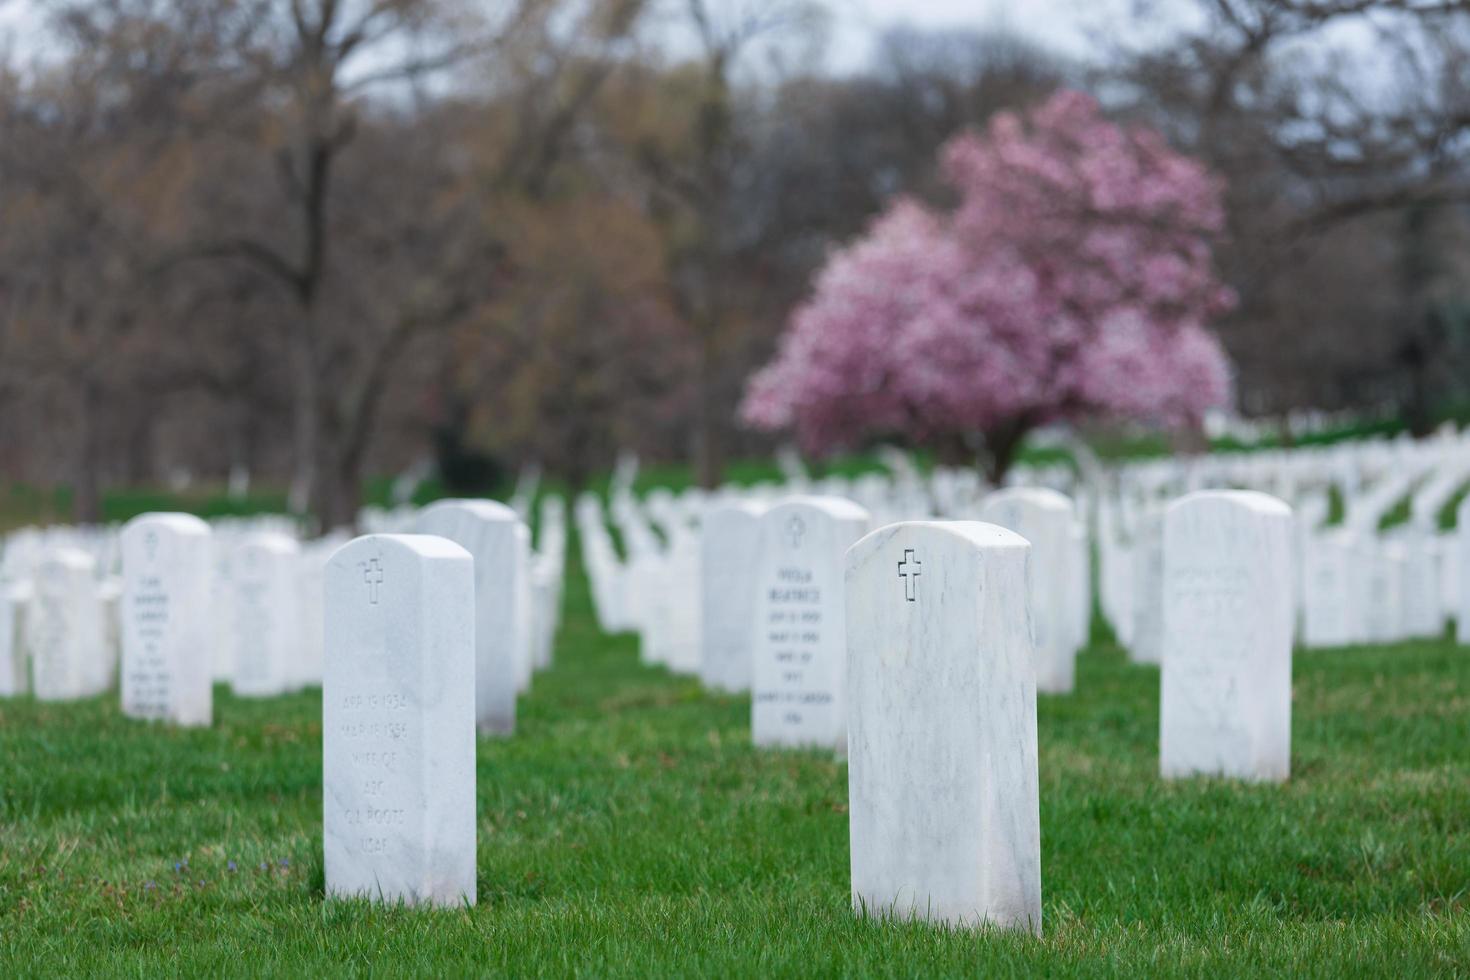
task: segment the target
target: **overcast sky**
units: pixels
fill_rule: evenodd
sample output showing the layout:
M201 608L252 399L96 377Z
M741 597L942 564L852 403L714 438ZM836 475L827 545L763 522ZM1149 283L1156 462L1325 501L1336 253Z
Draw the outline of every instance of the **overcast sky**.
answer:
M860 69L868 62L875 39L887 29L904 24L931 30L952 28L1007 31L1064 57L1085 61L1099 57L1109 44L1137 48L1162 44L1182 28L1196 25L1200 0L816 0L829 11L829 33L825 59L829 69L842 74ZM0 44L26 61L46 50L42 33L41 0L0 0ZM1357 25L1343 25L1332 33L1356 55L1369 54L1376 45L1361 18ZM653 31L681 20L682 0L661 0L662 11L675 17L652 19ZM762 5L768 0L712 0L715 10L725 12ZM1321 51L1323 45L1314 42L1308 56ZM676 51L680 45L672 36L669 41Z
M1082 59L1098 54L1096 40L1099 36L1117 39L1119 29L1137 35L1144 29L1159 31L1178 29L1192 8L1188 0L1153 0L1151 16L1144 21L1132 15L1133 0L825 0L832 16L833 38L829 57L835 70L845 70L863 64L873 39L885 29L903 23L930 29L956 27L1006 30L1060 54Z
M1126 25L1126 30L1137 32L1142 24L1172 21L1177 26L1181 12L1190 8L1190 0L1150 0L1167 15L1150 17L1141 22L1129 13L1136 0L821 0L830 12L831 36L827 54L829 66L837 71L851 71L865 64L874 38L886 29L902 24L931 29L952 27L1007 30L1061 54L1084 59L1097 51L1091 40L1098 32L1111 33ZM0 40L25 59L39 48L40 0L0 0ZM742 0L727 0L738 5Z

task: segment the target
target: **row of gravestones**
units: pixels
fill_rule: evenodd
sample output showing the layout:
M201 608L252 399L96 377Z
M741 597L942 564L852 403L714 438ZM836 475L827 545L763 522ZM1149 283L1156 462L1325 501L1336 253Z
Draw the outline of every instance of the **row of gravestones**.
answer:
M792 688L779 697L809 697L808 681L831 687L831 678L817 665L842 656L840 643L821 656L806 647L820 644L821 624L832 619L820 606L819 591L790 591L791 609L756 608L779 588L800 586L809 563L821 563L830 522L845 521L848 535L900 520L930 517L925 506L900 492L898 502L885 502L881 518L846 498L818 495L763 499L747 493L700 500L676 510L670 502L650 498L645 508L615 498L610 510L628 558L622 563L595 499L578 500L577 517L595 605L603 629L638 631L644 660L700 677L716 690L749 691L758 665L774 658L784 669L767 672ZM986 496L969 516L1014 530L1032 542L1038 579L1050 584L1036 593L1035 619L1041 660L1038 680L1044 692L1064 693L1073 689L1075 653L1087 643L1092 609L1091 562L1087 530L1068 497L1044 488L1013 488Z
M1057 467L1018 468L1018 478L1069 490L1075 497L1074 545L1085 559L1071 563L1076 578L1073 609L1085 631L1090 611L1087 551L1095 546L1099 571L1096 583L1101 611L1136 661L1158 663L1162 638L1162 507L1172 497L1197 488L1242 487L1267 490L1287 499L1300 516L1293 544L1296 636L1308 648L1440 636L1449 621L1458 622L1462 639L1470 635L1469 522L1460 521L1456 533L1438 532L1438 516L1470 482L1470 437L1447 428L1429 440L1372 440L1329 446L1146 462L1078 475ZM641 505L631 495L631 481L615 486L609 512L628 559L621 562L595 499L578 500L578 511L599 620L608 631L635 630L647 660L691 673L702 668L711 630L701 620L720 611L703 594L727 590L734 572L695 553L694 542L703 524L720 518L722 508L761 510L795 490L845 497L862 504L875 524L934 517L996 519L984 511L989 498L975 472L939 467L925 477L905 454L891 449L882 458L890 473L812 480L794 453L782 453L778 461L787 485L760 485L738 493L651 493ZM1394 531L1379 532L1378 522L1406 500L1412 505L1408 522ZM1346 512L1342 525L1326 528L1331 488L1336 488ZM700 586L704 574L713 575L714 585ZM745 616L733 613L742 630Z
M1287 494L1301 516L1294 544L1297 637L1308 648L1439 636L1451 618L1470 630L1470 577L1460 573L1470 559L1464 531L1448 535L1435 530L1439 511L1470 483L1470 440L1446 431L1427 441L1394 440L1139 464L1117 468L1108 481L1069 482L1077 500L1073 544L1083 559L1074 563L1073 610L1085 634L1091 612L1088 551L1095 539L1099 562L1098 595L1103 614L1137 661L1158 663L1162 632L1161 511L1169 496L1201 486L1255 486ZM615 493L609 510L629 558L621 564L594 499L579 500L578 511L599 618L605 630L637 630L647 660L690 672L700 668L709 630L700 621L711 607L701 596L700 576L712 563L695 559L695 528L719 516L722 507L763 509L792 489L813 489L859 501L878 524L937 516L992 519L974 471L938 468L926 479L903 453L889 450L884 459L892 474L811 481L793 453L779 460L788 486L767 485L721 495L652 493L641 507L629 493ZM1412 519L1400 530L1379 534L1378 520L1407 498L1412 502ZM1325 528L1329 485L1339 488L1349 514L1342 528ZM1069 485L1056 468L1023 470L1023 478ZM704 592L726 589L732 574L723 568Z
M304 546L281 531L248 532L225 541L202 520L183 514L149 514L131 521L118 536L122 576L99 584L93 555L76 547L41 547L29 580L10 584L0 596L0 696L32 692L41 700L67 700L98 695L117 685L126 715L192 725L211 723L213 681L220 677L219 661L230 664L226 675L237 695L265 697L321 683L325 641L322 580L325 558L347 539L335 535ZM479 567L483 647L481 728L490 732L513 728L515 695L529 684L531 670L548 664L559 611L565 544L564 515L553 502L542 506L541 549L532 556L527 527L509 507L488 501L445 501L411 515L416 530L448 536L486 559ZM215 632L222 605L231 628L223 645ZM228 576L221 574L217 554L229 548Z
M1325 527L1328 507L1325 491L1311 492L1299 487L1295 507L1299 517L1293 545L1297 572L1294 582L1296 638L1304 647L1317 648L1440 637L1453 621L1462 643L1470 636L1470 511L1461 500L1454 531L1438 531L1438 517L1470 483L1470 453L1439 461L1432 472L1410 470L1409 478L1387 474L1362 496L1350 499L1346 521ZM1159 600L1161 557L1159 503L1103 499L1097 521L1100 602L1103 612L1137 660L1156 663L1160 639ZM1379 531L1379 523L1387 513L1409 502L1410 518L1390 531Z
M1037 642L1039 548L1015 532L984 522L914 521L866 531L868 515L849 500L801 497L753 515L758 593L753 603L764 632L754 667L752 737L760 745L838 747L848 756L852 900L858 910L1041 931L1036 692L1046 662ZM454 906L475 901L476 565L465 550L439 537L370 534L336 552L326 575L327 664L323 698L325 871L328 894ZM1254 491L1213 491L1189 495L1171 505L1164 519L1164 636L1160 726L1162 775L1168 779L1203 774L1269 781L1287 778L1290 746L1292 515L1285 503Z
M192 640L213 680L229 682L240 696L265 696L320 683L322 648L319 601L322 555L346 538L299 543L289 520L266 518L221 521L212 527L185 515L159 515L134 522L141 530L129 535L110 528L25 529L4 539L4 581L0 586L0 695L11 696L32 691L41 700L66 700L98 694L118 683L124 645L129 649L133 700L148 702L152 669L142 666L158 655L151 650L158 630L178 617L196 635ZM189 566L174 586L163 588L158 568L166 573L173 563L167 549L177 536L208 539L208 549L183 549L179 560ZM133 569L132 589L115 569L125 564ZM208 610L201 625L190 626L196 610ZM313 595L317 595L315 623L308 612Z

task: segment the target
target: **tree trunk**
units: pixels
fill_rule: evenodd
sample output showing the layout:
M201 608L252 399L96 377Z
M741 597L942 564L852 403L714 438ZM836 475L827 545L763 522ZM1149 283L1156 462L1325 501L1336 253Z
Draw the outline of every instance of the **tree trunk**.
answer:
M975 459L975 453L964 433L958 432L951 432L940 437L935 444L936 461L941 465L948 467L965 467Z
M289 509L296 514L312 510L318 498L318 459L321 448L322 415L318 375L310 333L306 325L302 324L292 331L289 342L291 392L293 473L288 502ZM317 510L317 516L325 519L326 515Z
M335 459L325 460L318 470L317 495L312 511L319 521L321 534L341 528L355 530L362 496L362 477L358 463L348 456L339 456Z
M715 414L715 395L713 390L715 325L707 322L699 332L698 357L694 406L693 433L695 473L697 484L705 489L714 490L720 485L723 475L723 458Z
M1033 427L1026 419L1014 419L984 434L984 445L981 451L979 463L986 478L994 486L999 487L1007 475L1026 436Z
M91 378L83 377L79 392L79 430L72 501L73 521L78 524L95 524L101 521L100 465L97 426L97 416L101 400L97 385Z

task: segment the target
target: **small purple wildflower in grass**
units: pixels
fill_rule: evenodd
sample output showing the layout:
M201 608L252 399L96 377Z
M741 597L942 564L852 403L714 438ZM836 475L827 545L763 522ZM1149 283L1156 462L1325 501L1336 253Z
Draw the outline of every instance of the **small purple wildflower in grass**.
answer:
M279 861L279 865L283 868L288 868L290 865L289 860L285 858L281 858Z
M262 862L259 866L259 870L263 871L267 870L268 866L266 862Z
M145 890L154 890L156 887L156 883L150 879L149 881L145 882Z
M235 861L231 860L227 862L227 871L232 873L237 871L237 865Z

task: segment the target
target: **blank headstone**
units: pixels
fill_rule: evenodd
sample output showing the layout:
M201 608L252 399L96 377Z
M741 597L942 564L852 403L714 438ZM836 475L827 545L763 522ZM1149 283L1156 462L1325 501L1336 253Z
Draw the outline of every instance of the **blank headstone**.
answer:
M1383 644L1398 643L1406 637L1404 591L1408 561L1406 551L1400 544L1383 540L1365 531L1359 537L1359 558L1365 570L1357 577L1364 620L1363 639L1372 643Z
M1356 561L1354 532L1344 529L1334 529L1309 538L1304 551L1305 568L1302 576L1303 590L1303 645L1310 648L1346 646L1356 641L1359 633L1355 624L1359 614L1353 584L1354 566Z
M862 507L841 497L790 497L772 507L761 517L754 626L752 737L756 745L846 748L844 707L846 652L843 576L845 551L867 531L870 516Z
M101 604L94 575L95 562L87 553L70 547L57 547L46 552L36 567L33 590L26 614L27 643L32 667L32 689L38 700L68 700L100 694L110 683L111 665L107 663Z
M231 610L235 618L232 690L241 697L271 697L303 686L301 611L301 593L299 575L300 547L294 539L276 532L258 532L246 536L236 548L231 562L232 582Z
M1130 660L1139 663L1158 664L1162 661L1164 575L1163 560L1163 522L1161 516L1151 507L1139 520L1132 549L1132 600L1131 643L1128 650Z
M1404 638L1438 638L1444 630L1439 605L1439 574L1431 535L1410 525L1401 535L1399 542L1405 556L1402 602L1402 630Z
M1205 774L1256 780L1285 780L1289 774L1293 614L1292 577L1292 514L1286 503L1253 491L1204 491L1175 501L1166 511L1164 537L1164 651L1161 686L1161 772L1166 778Z
M514 509L502 503L485 500L443 500L428 506L418 517L416 528L421 534L435 534L460 544L474 559L476 660L475 667L476 715L478 731L490 735L514 733L517 694L529 681L532 659L530 609L530 554L529 531Z
M846 576L848 666L850 847L853 903L860 910L967 925L991 924L1041 933L1041 890L1036 695L1028 619L1027 542L1014 532L979 522L915 522L890 525L868 535L848 552Z
M201 519L184 513L143 514L127 523L121 534L123 589L121 604L121 703L123 714L136 718L164 720L181 725L208 725L212 722L211 604L214 561L211 530Z
M706 512L702 520L701 571L702 681L712 689L727 692L741 692L750 690L753 661L752 626L757 587L756 570L759 519L765 508L755 502L738 501L716 506Z
M1071 593L1077 582L1072 566L1077 550L1073 540L1073 508L1070 499L1055 491L1043 488L1026 487L1001 490L986 497L981 507L982 520L1004 527L1022 536L1032 547L1029 572L1036 665L1037 690L1047 693L1069 693L1075 687L1076 615Z
M301 628L298 685L320 687L323 677L325 653L324 613L324 585L325 567L333 553L351 538L343 532L337 531L303 544L297 566L297 577L299 596L299 620Z
M473 561L464 548L440 537L416 535L370 535L350 541L333 555L325 573L326 659L323 692L324 843L326 894L450 906L476 901L475 772L475 593Z
M1084 649L1090 643L1092 615L1094 606L1091 541L1086 523L1080 520L1073 523L1071 538L1072 547L1068 566L1071 577L1069 587L1069 607L1072 613L1071 644L1073 651Z
M29 676L28 665L21 628L24 606L29 600L30 589L14 583L0 584L0 697L10 697L26 693L29 689Z
M700 582L701 570L701 542L696 536L686 530L681 530L671 537L665 560L664 586L666 597L665 613L668 627L667 665L674 672L685 674L698 674L702 666L701 637L702 590Z

